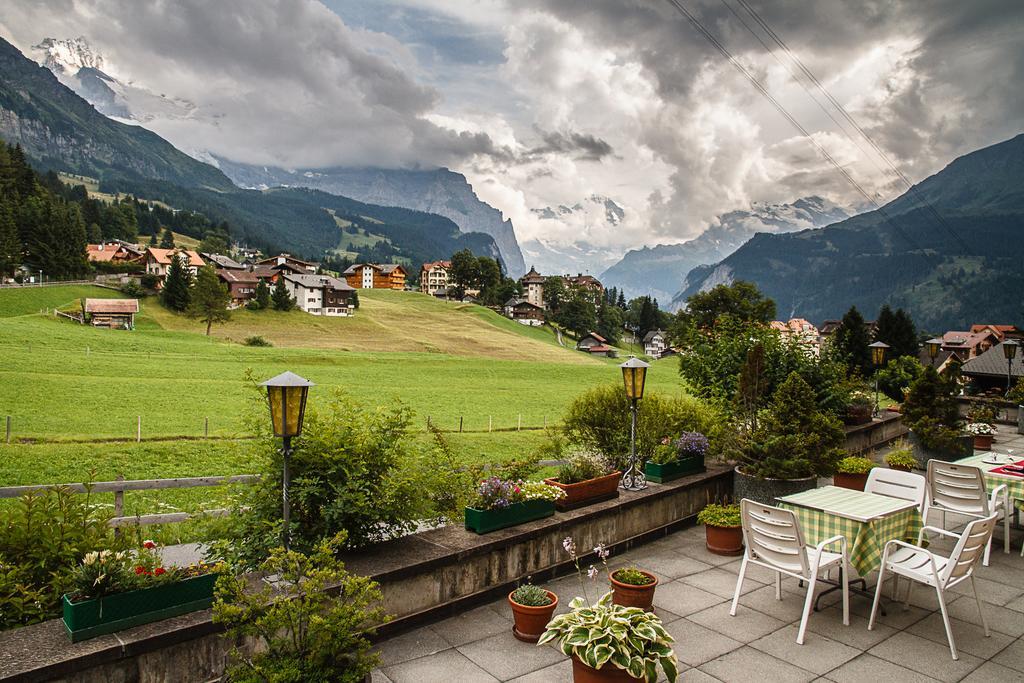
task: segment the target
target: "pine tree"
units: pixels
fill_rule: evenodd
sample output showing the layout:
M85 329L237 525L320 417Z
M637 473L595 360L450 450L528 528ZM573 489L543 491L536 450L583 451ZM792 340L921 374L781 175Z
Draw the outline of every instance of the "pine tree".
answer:
M158 247L159 241L157 233L153 232L150 237L148 244L148 246L153 247Z
M642 339L648 332L658 328L659 320L657 305L650 297L644 296L642 299L638 320L638 334Z
M288 292L283 275L278 277L272 295L273 309L280 311L288 311L292 309L295 304L295 301Z
M611 344L617 344L621 338L622 322L622 312L616 307L603 300L601 305L598 309L597 314L597 332L607 340Z
M868 376L872 368L872 361L869 345L870 341L864 319L855 306L852 306L843 317L839 328L834 332L833 347L838 359L846 363L849 372Z
M9 206L0 196L0 278L6 275L13 274L15 270L21 263L21 243L18 237L17 229Z
M190 317L197 318L206 323L206 336L210 335L211 327L214 322L223 323L230 319L230 312L228 308L231 301L231 297L227 287L217 278L215 267L207 265L199 269L195 283L192 288L187 311Z
M160 248L165 249L174 249L175 245L173 233L170 228L165 227L160 242Z
M261 310L265 310L269 308L271 304L271 292L270 288L267 284L265 279L260 278L255 289L254 300L260 311Z
M185 265L185 261L188 257L183 254L176 254L172 256L171 263L166 276L161 294L162 303L169 309L182 312L188 308L190 300L192 277Z
M918 357L919 347L917 337L917 331L912 319L908 313L902 309L896 309L892 341L887 341L891 346L891 357L898 357L905 356Z
M627 308L627 303L623 291L619 291L618 295L618 299L616 304L621 310L625 311Z

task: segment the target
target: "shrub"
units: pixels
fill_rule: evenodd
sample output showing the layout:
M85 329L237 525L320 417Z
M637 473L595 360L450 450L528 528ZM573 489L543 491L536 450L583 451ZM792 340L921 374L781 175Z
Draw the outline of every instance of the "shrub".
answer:
M727 417L722 411L699 399L688 396L668 396L650 392L639 403L636 438L637 456L644 461L650 459L664 434L692 431L708 435L711 454L723 454L730 431ZM563 429L569 440L600 451L612 459L617 468L623 467L630 451L630 404L620 384L615 384L591 389L578 396L569 407L563 420Z
M955 379L942 377L932 367L926 367L918 378L912 382L906 396L902 409L907 425L919 439L922 446L928 450L951 451L958 451L960 447L958 442L960 418L958 405L955 398L959 390Z
M273 345L271 342L262 336L258 335L254 335L245 338L244 345L252 347L272 347Z
M879 390L886 396L892 400L898 402L904 401L906 392L912 382L920 376L924 368L918 360L909 356L902 356L891 360L879 371L877 376Z
M135 280L129 280L120 286L120 291L127 296L134 298L140 298L144 297L146 293L142 286L138 284Z
M140 276L140 284L145 290L152 291L156 289L160 281L157 275L150 273L146 273Z
M885 463L891 467L908 467L913 468L917 466L917 461L913 454L911 446L902 440L895 443L890 451L885 457Z
M635 586L641 586L650 585L654 580L649 576L634 568L625 568L617 570L612 573L612 577L616 580L622 583Z
M226 636L234 640L255 639L258 643L255 654L242 655L236 648L231 651L232 660L223 680L233 683L255 683L269 681L338 681L348 683L361 683L379 661L367 637L376 625L386 621L386 614L378 607L383 595L371 579L349 574L336 554L346 542L342 533L317 543L310 554L276 548L259 568L266 574L279 577L273 586L265 583L256 591L244 576L223 576L218 580L213 615L213 621L226 627Z
M981 400L972 400L968 414L968 419L973 423L984 423L992 425L996 422L997 416L997 412L995 408L987 404Z
M740 506L737 504L729 504L725 505L717 504L709 504L698 513L697 519L698 523L709 526L724 527L737 527L741 526Z
M572 452L568 455L565 462L560 466L557 476L559 483L566 484L573 484L604 476L614 471L614 467L602 453L593 450L581 449Z
M866 474L877 465L868 458L855 456L851 456L839 460L836 466L835 471L839 473L854 474Z
M527 583L518 587L513 593L512 597L513 601L521 605L528 606L539 607L548 605L553 602L546 590L538 586Z
M771 408L758 427L745 443L743 468L746 473L756 477L785 479L832 475L837 462L843 455L845 437L839 421L833 416L818 410L812 390L798 373L793 372L773 397Z

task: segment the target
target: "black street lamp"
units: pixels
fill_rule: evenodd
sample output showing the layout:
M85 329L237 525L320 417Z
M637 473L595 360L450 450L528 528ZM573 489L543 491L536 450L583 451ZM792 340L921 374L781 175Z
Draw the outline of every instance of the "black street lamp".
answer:
M934 369L936 359L941 349L944 340L940 338L933 338L925 342L929 356L931 360L931 365Z
M275 436L284 439L281 451L283 458L282 499L283 523L283 545L287 551L289 545L290 535L289 531L290 521L289 490L289 461L292 454L291 439L301 434L305 408L309 388L315 384L291 372L285 372L262 383L267 389L267 395L270 408L273 429Z
M1004 355L1007 361L1007 394L1010 390L1012 377L1012 362L1016 355L1019 342L1011 339L1003 342L1002 346Z
M871 352L872 362L875 368L875 403L872 416L877 416L879 413L879 399L878 376L878 372L885 362L886 353L890 346L883 342L877 341L869 345Z
M619 366L622 370L626 394L631 403L630 455L628 466L622 477L621 485L624 490L637 491L647 489L646 479L641 466L638 466L636 454L636 431L638 402L643 396L646 372L650 365L632 356Z

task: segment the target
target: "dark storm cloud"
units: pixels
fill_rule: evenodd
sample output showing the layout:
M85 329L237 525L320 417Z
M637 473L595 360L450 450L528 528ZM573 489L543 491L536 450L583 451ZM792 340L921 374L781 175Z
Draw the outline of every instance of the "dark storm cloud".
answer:
M554 153L569 154L578 159L590 161L599 161L606 156L613 154L613 147L607 142L591 134L574 132L570 131L565 133L556 131L548 132L541 132L543 144L530 150L528 155L540 155Z

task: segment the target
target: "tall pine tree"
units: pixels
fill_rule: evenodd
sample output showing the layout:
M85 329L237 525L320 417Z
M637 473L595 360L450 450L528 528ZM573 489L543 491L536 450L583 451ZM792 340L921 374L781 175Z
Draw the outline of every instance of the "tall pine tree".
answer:
M288 291L285 282L283 275L279 275L272 293L273 309L280 311L289 311L294 307L295 301Z
M863 376L868 376L872 369L871 354L869 346L870 338L863 317L855 306L852 306L843 317L840 325L833 335L832 348L838 359L846 363L848 370L852 373L857 373Z
M227 322L230 318L228 307L231 301L231 297L227 288L219 279L213 266L208 265L199 269L195 282L190 293L190 299L187 311L190 317L197 318L206 323L206 335L209 336L213 322L222 323Z
M179 253L172 256L161 294L161 301L168 308L175 311L182 312L188 308L190 301L192 277L185 263L189 256Z
M269 308L271 304L271 291L265 279L260 278L255 289L254 297L254 301L259 310L265 310Z

